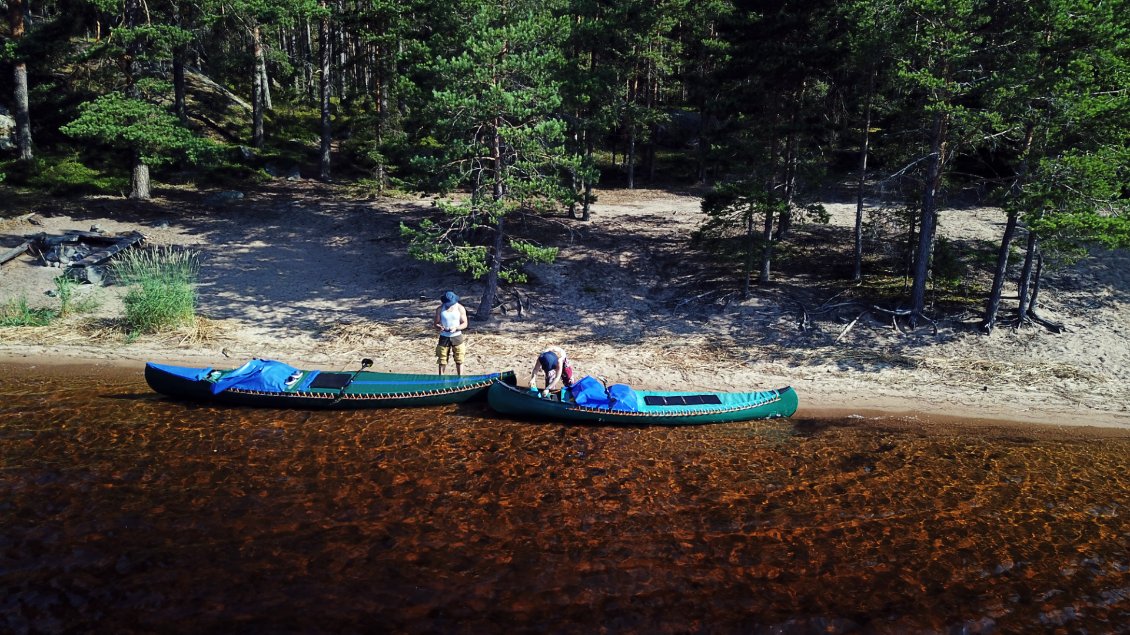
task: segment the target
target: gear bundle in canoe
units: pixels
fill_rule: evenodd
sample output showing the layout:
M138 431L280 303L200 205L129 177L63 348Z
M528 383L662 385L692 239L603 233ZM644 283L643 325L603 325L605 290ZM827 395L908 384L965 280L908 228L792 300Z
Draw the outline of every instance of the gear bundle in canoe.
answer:
M576 401L562 401L555 397L547 398L512 383L497 382L488 389L488 404L498 412L528 419L630 425L685 425L732 422L785 417L793 415L798 408L798 396L792 387L740 393L630 390L630 406L616 403L616 386L609 387L608 394L612 396L606 402L592 401L583 404Z
M145 369L146 381L154 391L174 398L239 405L284 408L354 409L423 406L457 403L482 397L491 384L501 381L515 383L514 371L477 375L437 375L370 372L363 370L344 372L301 370L278 361L255 359L239 368L227 370L176 366L149 362Z

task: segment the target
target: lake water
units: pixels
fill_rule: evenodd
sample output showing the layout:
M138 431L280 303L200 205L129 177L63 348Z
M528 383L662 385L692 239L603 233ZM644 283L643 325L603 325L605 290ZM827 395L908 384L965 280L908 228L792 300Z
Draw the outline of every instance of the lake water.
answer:
M924 422L906 418L817 420L800 415L792 420L677 428L584 427L512 421L494 416L482 405L344 413L223 408L172 402L150 393L140 373L0 367L0 632L13 633L882 633L1130 633L1130 435L1127 431Z

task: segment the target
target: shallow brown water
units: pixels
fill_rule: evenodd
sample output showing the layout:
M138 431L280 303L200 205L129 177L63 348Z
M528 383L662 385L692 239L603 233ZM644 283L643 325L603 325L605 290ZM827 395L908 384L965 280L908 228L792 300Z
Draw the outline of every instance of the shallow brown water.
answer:
M775 421L682 428L581 427L494 418L483 405L341 414L209 407L168 401L149 392L140 373L64 373L0 367L0 486L0 632L193 633L523 633L1130 633L1130 434L1116 431L947 424L865 419Z

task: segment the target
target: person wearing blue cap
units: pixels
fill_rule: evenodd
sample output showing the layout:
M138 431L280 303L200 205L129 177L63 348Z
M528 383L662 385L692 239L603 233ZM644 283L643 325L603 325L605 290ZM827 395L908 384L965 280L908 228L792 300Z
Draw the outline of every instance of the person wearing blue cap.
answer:
M457 375L461 375L462 366L465 356L466 347L462 331L468 327L468 319L465 307L459 302L459 298L453 291L446 291L441 298L441 305L436 309L433 321L434 327L440 331L436 354L439 374L444 374L448 361L454 357Z

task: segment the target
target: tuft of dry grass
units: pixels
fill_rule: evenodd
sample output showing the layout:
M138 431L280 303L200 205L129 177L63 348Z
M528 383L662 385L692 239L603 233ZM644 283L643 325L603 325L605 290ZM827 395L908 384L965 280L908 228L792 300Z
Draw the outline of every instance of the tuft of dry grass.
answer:
M1105 382L1103 377L1068 364L1058 363L1035 363L1020 365L1010 364L992 360L969 358L928 358L924 360L924 367L943 375L955 383L989 385L1004 383L1030 386L1066 380L1095 384Z
M431 337L432 333L425 327L405 328L372 321L357 321L330 325L319 334L325 342L325 351L342 356L359 353L380 358L403 348L402 342L407 339L415 340L424 337Z
M226 320L215 320L197 315L190 325L180 327L168 333L170 337L177 338L178 344L182 346L196 346L213 344L224 337L228 333L234 329Z
M86 318L77 321L59 320L47 326L33 327L12 327L4 330L6 338L13 342L32 342L42 345L88 345L92 344L117 345L130 341L132 334L128 324L124 318ZM192 324L158 334L145 337L175 346L196 346L214 343L233 329L225 320L215 320L197 316Z

